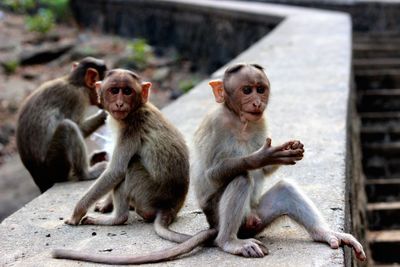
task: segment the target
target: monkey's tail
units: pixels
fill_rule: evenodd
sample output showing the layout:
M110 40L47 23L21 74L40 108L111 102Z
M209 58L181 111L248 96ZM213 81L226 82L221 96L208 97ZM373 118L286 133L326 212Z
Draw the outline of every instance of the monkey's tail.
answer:
M182 243L166 249L154 252L152 252L139 256L123 256L101 255L90 253L73 250L61 249L56 249L52 251L52 258L62 259L79 260L89 262L108 264L120 265L127 264L133 264L154 263L164 261L172 260L178 257L191 251L198 246L215 237L217 233L217 229L208 229L200 232L191 238L186 241Z
M154 228L156 233L161 237L167 240L178 243L181 243L185 241L190 239L192 236L181 233L176 232L168 228L168 227L170 223L170 216L168 215L164 216L163 212L161 210L159 213L158 211L156 218L154 222Z

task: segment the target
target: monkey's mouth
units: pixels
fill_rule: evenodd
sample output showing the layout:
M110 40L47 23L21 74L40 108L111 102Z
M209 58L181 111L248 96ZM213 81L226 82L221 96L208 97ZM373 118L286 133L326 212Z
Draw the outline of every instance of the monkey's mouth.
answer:
M112 110L111 112L113 117L118 118L116 119L120 119L123 118L127 116L128 112L127 110Z
M263 114L263 112L261 111L256 111L252 112L246 112L254 116L259 116Z
M260 119L262 117L263 113L262 111L245 111L244 114L244 116L247 120L252 121L256 121Z

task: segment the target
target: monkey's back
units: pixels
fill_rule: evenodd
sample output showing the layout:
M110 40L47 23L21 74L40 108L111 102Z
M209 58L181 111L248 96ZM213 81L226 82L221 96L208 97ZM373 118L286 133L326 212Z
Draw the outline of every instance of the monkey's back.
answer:
M157 196L154 200L159 206L170 205L180 208L187 193L189 182L189 155L187 146L182 135L163 115L157 108L150 104L145 104L140 111L134 114L133 121L130 125L130 131L142 131L136 135L140 137L141 148L137 155L142 165L158 185L157 191L163 194L155 192L154 196Z
M70 87L64 78L61 78L44 83L29 96L20 109L18 116L17 129L16 135L17 141L17 146L22 160L29 170L29 165L41 164L44 160L47 150L48 144L52 137L57 126L62 120L67 118L75 121L79 120L84 112L85 104L86 100L82 100L82 93L75 89ZM34 143L31 139L35 139Z

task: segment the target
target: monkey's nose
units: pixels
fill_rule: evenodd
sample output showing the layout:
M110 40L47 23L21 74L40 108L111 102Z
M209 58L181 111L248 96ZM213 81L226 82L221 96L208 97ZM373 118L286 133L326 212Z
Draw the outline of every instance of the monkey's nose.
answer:
M253 106L258 109L262 108L261 107L261 102L259 101L255 101L257 102L253 102Z

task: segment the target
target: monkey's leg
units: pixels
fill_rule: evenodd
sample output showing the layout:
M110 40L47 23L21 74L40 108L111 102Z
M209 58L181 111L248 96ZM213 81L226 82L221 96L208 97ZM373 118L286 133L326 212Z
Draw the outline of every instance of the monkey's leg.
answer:
M247 209L250 209L250 195L252 186L250 178L243 176L238 176L227 186L220 199L218 208L219 216L219 230L218 235L215 241L218 246L225 251L232 254L241 255L247 257L262 257L269 252L263 243L255 239L238 239L237 234L244 217Z
M81 222L82 224L103 225L119 225L123 224L128 220L129 214L129 202L125 179L124 181L123 181L115 187L112 193L112 202L114 205L114 209L112 215L99 214L101 215L93 215L91 216L87 215L83 218Z
M65 161L72 169L74 176L79 180L95 179L105 170L107 163L103 162L96 164L89 169L86 148L83 138L78 126L72 121L68 119L64 119L58 126L50 142L46 158L47 167L52 171L50 172L56 174L61 171L56 167L59 165L59 161Z
M259 230L263 229L266 225L270 224L273 220L282 215L287 215L305 227L313 239L315 241L328 243L331 248L337 249L341 243L353 247L358 259L365 260L365 255L362 246L353 236L349 234L336 232L331 230L323 219L314 205L306 196L299 191L299 189L290 183L285 181L280 181L262 196L258 209L258 213L262 221L262 226Z

